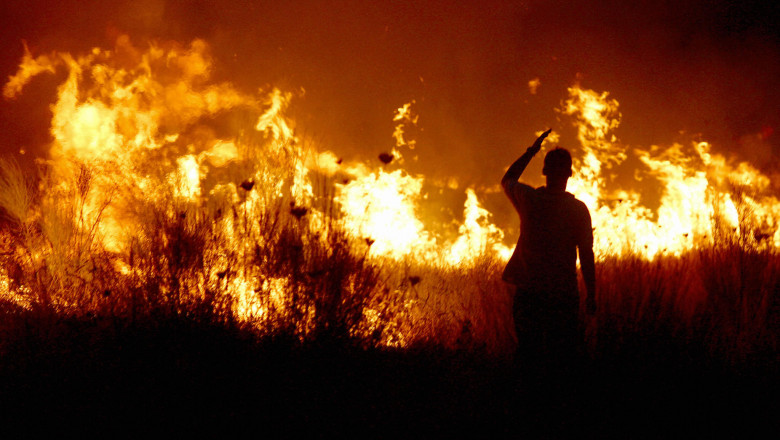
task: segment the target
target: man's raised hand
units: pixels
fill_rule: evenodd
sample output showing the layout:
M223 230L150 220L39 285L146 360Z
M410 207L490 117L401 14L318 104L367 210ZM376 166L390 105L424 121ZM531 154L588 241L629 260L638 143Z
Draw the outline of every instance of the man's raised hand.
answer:
M543 142L546 137L551 133L552 129L548 129L548 130L542 133L528 150L534 154L538 153L541 148Z

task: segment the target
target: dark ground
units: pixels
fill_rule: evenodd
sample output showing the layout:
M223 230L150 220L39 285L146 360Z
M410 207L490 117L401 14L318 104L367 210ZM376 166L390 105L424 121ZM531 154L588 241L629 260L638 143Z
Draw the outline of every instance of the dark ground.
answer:
M563 368L515 359L498 359L472 353L423 349L399 351L360 350L339 344L312 344L304 347L282 339L258 341L239 331L200 328L184 323L158 325L153 329L129 328L95 332L100 323L73 321L68 338L30 332L23 338L5 339L0 372L0 410L3 432L33 434L51 429L116 436L161 432L228 435L247 429L258 436L298 436L306 434L361 433L374 437L453 435L464 438L475 431L503 437L672 438L687 436L755 437L766 427L777 433L777 365L775 359L736 366L678 350L623 350L591 360L571 361Z

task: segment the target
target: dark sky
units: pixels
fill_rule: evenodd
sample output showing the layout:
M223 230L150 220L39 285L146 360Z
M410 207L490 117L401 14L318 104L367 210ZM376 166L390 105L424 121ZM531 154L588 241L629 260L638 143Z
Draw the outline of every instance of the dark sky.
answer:
M533 132L550 126L564 132L563 145L574 142L555 110L566 96L566 88L579 79L582 87L609 92L620 102L624 120L617 134L627 145L669 144L684 131L712 141L718 150L731 152L768 170L778 170L780 114L780 36L778 3L759 1L532 1L518 2L487 0L470 2L434 1L167 1L163 0L77 1L5 0L0 7L0 36L4 51L0 64L3 79L14 73L26 40L35 55L53 50L85 51L93 46L112 47L117 33L128 33L137 46L149 39L187 42L196 37L209 41L218 63L217 79L229 79L248 91L272 84L292 91L305 89L305 95L296 100L293 111L301 129L341 155L370 158L392 146L393 110L414 98L419 115L419 162L410 166L431 176L459 178L463 183L492 184L512 160L533 140ZM45 101L54 88L44 81L17 100L0 102L3 151L14 152L22 146L35 153L47 141ZM526 83L537 76L542 83L537 94L531 96Z

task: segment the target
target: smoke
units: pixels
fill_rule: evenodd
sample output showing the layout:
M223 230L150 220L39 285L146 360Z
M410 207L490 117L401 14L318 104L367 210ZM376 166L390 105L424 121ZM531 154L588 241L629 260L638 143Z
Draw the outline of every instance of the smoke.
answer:
M14 73L23 52L22 39L36 55L56 49L83 52L94 46L111 47L119 34L128 33L137 45L148 39L188 42L197 37L208 41L218 62L217 79L228 79L250 92L261 86L273 85L298 93L293 115L303 133L346 157L371 159L394 146L392 116L398 107L414 99L419 118L416 143L418 160L406 167L444 181L454 178L463 186L489 187L496 184L504 168L532 141L534 132L551 126L560 134L563 147L577 144L569 123L556 110L574 81L594 90L606 90L621 103L622 123L616 134L627 145L669 144L683 133L710 141L716 149L734 154L770 172L778 171L780 113L776 112L780 89L775 84L780 75L780 35L777 30L778 6L764 2L646 1L531 1L417 2L313 1L176 1L154 0L108 2L90 1L9 1L1 5L3 53L0 70L3 79ZM48 141L46 97L54 93L52 82L40 78L32 91L16 100L0 102L0 122L4 128L2 149L5 154L42 154ZM539 84L529 91L529 80Z

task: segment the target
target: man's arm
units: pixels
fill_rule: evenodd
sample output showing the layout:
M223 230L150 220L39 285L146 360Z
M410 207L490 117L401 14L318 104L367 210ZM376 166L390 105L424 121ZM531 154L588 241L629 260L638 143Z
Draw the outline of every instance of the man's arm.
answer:
M544 140L551 131L551 128L540 135L536 140L533 145L526 150L526 152L511 165L503 177L501 182L504 189L506 190L509 184L512 183L517 182L520 177L534 155L538 153Z

